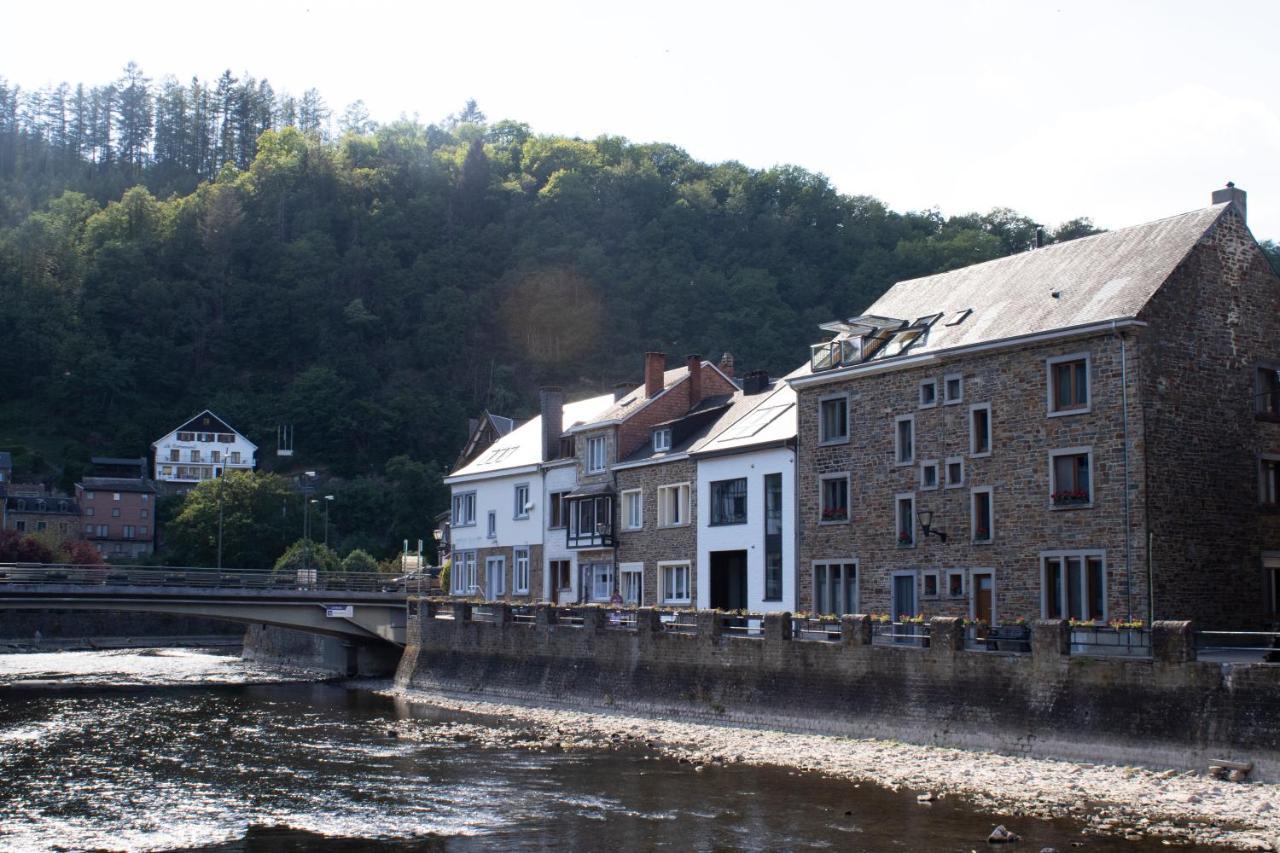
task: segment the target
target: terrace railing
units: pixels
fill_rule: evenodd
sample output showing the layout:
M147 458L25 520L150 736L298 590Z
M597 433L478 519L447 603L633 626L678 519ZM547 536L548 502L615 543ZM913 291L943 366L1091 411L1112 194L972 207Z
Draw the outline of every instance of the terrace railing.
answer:
M1208 630L1195 632L1197 659L1233 663L1280 663L1280 632Z
M829 619L802 617L792 617L791 634L793 639L801 641L832 642L839 642L842 638L842 628L840 622Z
M1151 634L1148 628L1118 628L1107 626L1071 625L1070 630L1070 654L1075 655L1133 657L1141 658L1151 656Z
M929 644L931 625L927 622L874 622L872 626L872 644L927 648Z

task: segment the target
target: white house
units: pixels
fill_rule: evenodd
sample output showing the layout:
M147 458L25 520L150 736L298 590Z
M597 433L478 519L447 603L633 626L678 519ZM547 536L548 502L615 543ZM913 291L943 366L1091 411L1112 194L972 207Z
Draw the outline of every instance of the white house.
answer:
M161 482L193 484L221 476L224 470L254 470L257 446L208 409L200 413L152 444L154 455L154 479Z
M796 453L795 442L797 431L795 390L781 380L770 385L759 374L744 379L744 402L759 394L760 400L744 414L735 411L689 452L696 465L697 578L694 584L697 606L761 611L793 611L796 599L797 575Z

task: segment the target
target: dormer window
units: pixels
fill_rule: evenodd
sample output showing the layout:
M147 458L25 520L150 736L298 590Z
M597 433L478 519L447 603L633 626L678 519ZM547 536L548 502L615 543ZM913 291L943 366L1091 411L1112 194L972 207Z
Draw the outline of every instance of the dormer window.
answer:
M653 451L657 452L670 451L672 444L672 435L670 426L653 430L652 437Z

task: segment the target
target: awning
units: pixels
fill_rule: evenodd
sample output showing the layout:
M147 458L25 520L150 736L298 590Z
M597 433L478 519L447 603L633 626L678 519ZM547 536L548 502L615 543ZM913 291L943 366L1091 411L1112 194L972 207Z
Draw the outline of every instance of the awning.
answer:
M569 500L589 498L614 495L614 491L612 487L609 483L599 483L580 486L570 493L564 496L564 500Z

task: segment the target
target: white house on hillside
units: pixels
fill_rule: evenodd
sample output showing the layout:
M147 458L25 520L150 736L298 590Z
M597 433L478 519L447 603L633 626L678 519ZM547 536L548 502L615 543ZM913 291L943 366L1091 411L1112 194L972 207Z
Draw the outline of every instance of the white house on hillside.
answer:
M209 410L205 410L152 444L154 455L154 479L159 482L191 484L221 476L224 470L254 470L257 446Z

